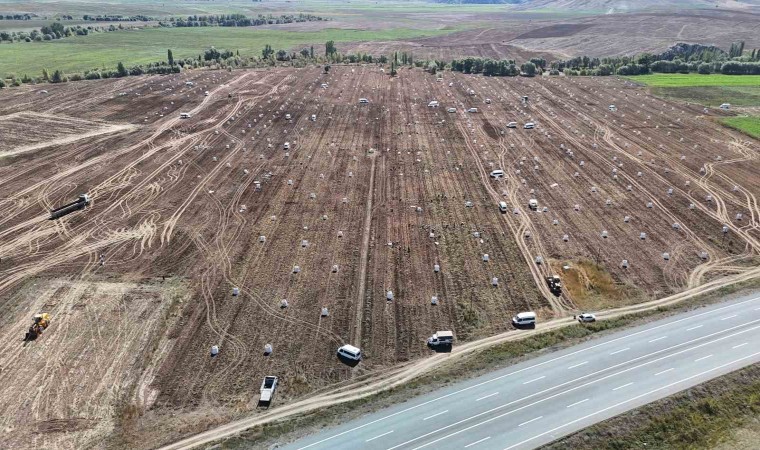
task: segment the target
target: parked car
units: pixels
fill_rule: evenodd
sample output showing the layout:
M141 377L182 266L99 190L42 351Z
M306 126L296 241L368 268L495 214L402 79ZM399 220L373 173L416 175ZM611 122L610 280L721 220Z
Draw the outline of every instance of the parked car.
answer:
M577 319L578 321L583 323L584 322L595 322L596 318L594 314L588 313L583 313L579 315L578 314Z

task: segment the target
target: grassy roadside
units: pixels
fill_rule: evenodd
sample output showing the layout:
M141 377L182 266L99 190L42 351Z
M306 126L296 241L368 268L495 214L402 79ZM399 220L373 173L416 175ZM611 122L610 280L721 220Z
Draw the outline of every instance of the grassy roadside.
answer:
M736 430L750 424L760 416L760 364L755 364L691 388L676 394L604 421L542 447L547 450L558 450L567 448L605 450L639 449L643 448L658 449L686 448L691 449L711 449L722 443L730 443Z
M721 123L729 127L742 132L756 139L760 139L760 117L749 116L747 117L733 117L722 119Z
M530 339L499 344L458 360L454 363L444 365L434 371L403 386L371 396L367 398L326 408L289 419L252 428L241 434L218 442L220 449L240 449L258 447L269 447L274 444L292 441L325 428L341 424L365 414L393 405L401 404L416 396L517 363L544 353L563 349L592 338L631 327L720 301L731 295L737 296L760 287L760 279L728 287L691 299L679 304L585 325L575 325L539 334Z
M714 74L706 75L692 73L688 74L654 74L633 76L625 77L633 81L654 87L693 87L714 86L718 87L735 86L756 86L760 85L760 75L732 75Z

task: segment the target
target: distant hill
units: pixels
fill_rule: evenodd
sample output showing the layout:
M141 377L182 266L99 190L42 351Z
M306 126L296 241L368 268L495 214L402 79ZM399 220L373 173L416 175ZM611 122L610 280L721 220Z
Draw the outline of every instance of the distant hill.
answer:
M553 9L587 11L597 11L607 13L617 13L657 9L669 9L720 8L729 9L760 10L760 0L431 0L438 3L457 4L504 4L517 5L526 9Z

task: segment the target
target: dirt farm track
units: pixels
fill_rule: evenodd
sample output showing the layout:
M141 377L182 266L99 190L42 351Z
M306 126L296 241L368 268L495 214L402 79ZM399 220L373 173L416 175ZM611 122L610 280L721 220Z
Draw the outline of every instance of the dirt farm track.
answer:
M519 311L536 310L541 320L663 297L726 275L748 272L757 266L760 238L758 142L716 123L722 112L651 98L642 88L615 78L491 78L445 73L442 80L418 70L403 70L393 79L376 67L333 66L328 75L317 68L258 71L196 71L174 76L135 77L40 87L31 86L0 92L0 364L0 448L150 448L253 412L264 375L280 376L277 403L284 403L359 376L377 374L429 354L423 341L436 330L452 329L461 342L507 331L510 317ZM48 220L50 210L88 192L92 206L57 220ZM53 323L37 341L21 343L34 313L50 312ZM354 369L339 363L334 351L345 342L362 347L366 359ZM542 278L555 272L576 282L558 298L549 292ZM610 280L603 300L595 276ZM504 169L505 178L490 178L493 169ZM538 212L527 208L530 198L539 201ZM221 347L218 357L209 356L212 344ZM273 345L273 355L263 356L266 343ZM496 206L501 200L509 206L505 215Z

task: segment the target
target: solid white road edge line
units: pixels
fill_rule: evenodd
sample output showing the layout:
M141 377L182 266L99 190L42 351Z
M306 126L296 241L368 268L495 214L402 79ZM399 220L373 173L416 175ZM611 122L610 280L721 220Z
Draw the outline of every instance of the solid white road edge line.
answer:
M450 410L447 410L440 412L433 415L427 417L422 420L425 421L432 418L439 416L439 415L447 413Z
M553 433L560 429L586 419L636 400L640 398L645 397L654 393L671 387L689 380L729 366L741 361L760 355L760 351L753 354L740 358L730 362L688 377L683 379L634 397L630 399L623 401L567 423L554 428L513 445L505 448L504 450L509 450L534 440L545 435Z
M499 392L496 392L476 399L476 402L499 394Z
M484 438L467 445L465 445L465 448L468 448L475 445L483 442L491 438L489 437L491 436Z
M741 334L760 328L760 326L756 326L745 330L694 346L666 356L634 366L606 376L580 385L520 407L479 423L455 432L417 447L412 450L417 450L440 441L454 435L499 418L505 416L559 396L585 387L592 384L671 357ZM533 394L527 395L518 400L512 401L443 427L389 448L386 450L392 450L465 422L506 407L516 403L522 402L529 398L534 397L562 386L586 378L594 374L581 376L577 378ZM613 366L608 369L627 364L632 361L643 358L643 356L630 361ZM666 349L648 354L651 355L660 353Z
M630 338L631 337L698 317L709 314L713 314L718 311L740 305L760 299L760 296L714 309L693 315L657 326L642 329L642 330L588 347L520 369L485 381L436 398L388 415L364 424L355 427L328 437L316 442L297 448L300 450L315 446L327 441L366 427L373 424L404 413L435 402L501 379L559 360L611 343Z
M390 431L369 439L368 439L364 442L369 442L379 438L387 435L393 433L393 430Z

